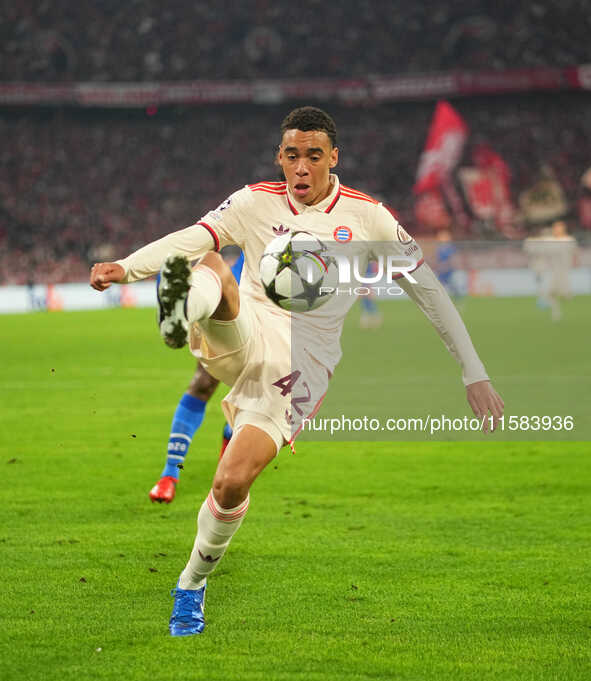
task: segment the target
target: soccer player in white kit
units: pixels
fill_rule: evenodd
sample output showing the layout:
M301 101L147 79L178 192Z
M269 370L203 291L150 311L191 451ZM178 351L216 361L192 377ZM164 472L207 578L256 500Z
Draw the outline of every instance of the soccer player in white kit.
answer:
M282 122L277 161L287 179L283 182L260 182L240 189L195 224L141 248L122 261L93 265L90 282L99 291L114 283L128 283L147 277L161 269L160 290L161 332L168 345L181 347L187 340L209 373L232 387L222 406L235 433L214 475L212 487L198 514L198 529L193 550L173 592L175 601L169 627L173 637L201 633L205 625L203 611L206 579L219 562L248 509L250 486L283 445L292 444L305 418L311 418L318 409L341 353L339 340L345 314L355 300L341 306L331 301L321 308L305 314L290 313L274 305L265 294L259 279L259 261L266 245L279 234L304 230L328 244L332 239L350 247L352 252L364 253L365 243L381 243L391 255L414 258L413 283L403 278L397 280L433 323L445 344L460 363L470 405L487 430L489 413L495 422L502 414L504 403L491 384L462 321L443 287L423 260L420 248L398 223L389 210L368 195L345 186L330 172L338 163L335 123L327 113L314 107L301 107L291 112ZM230 242L244 250L245 262L240 287L217 251ZM187 263L198 258L200 262L191 270Z
M538 289L538 306L543 307L550 307L553 321L558 321L562 318L561 300L572 296L569 278L570 269L575 265L577 250L577 242L568 232L566 223L562 220L556 220L549 230L544 230L541 235L527 238L524 242L524 249L529 259L529 264L536 277L536 282Z

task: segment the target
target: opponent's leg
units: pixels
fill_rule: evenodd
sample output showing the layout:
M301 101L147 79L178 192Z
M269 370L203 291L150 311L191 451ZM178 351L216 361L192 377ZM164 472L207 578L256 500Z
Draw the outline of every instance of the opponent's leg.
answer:
M362 310L359 323L361 329L368 329L379 328L383 321L382 316L376 303L371 296L361 296L360 299Z
M206 405L216 389L219 381L211 376L204 368L198 365L187 391L182 397L175 411L169 436L166 463L159 480L149 493L150 499L154 501L169 503L174 499L176 488L185 459L194 434L202 424L205 414Z
M172 636L187 635L201 633L205 625L203 611L206 583L207 577L219 563L234 535L240 526L248 508L250 487L258 475L275 456L278 450L276 439L256 426L247 425L238 428L218 466L210 493L199 511L197 535L189 561L180 576L177 588L173 591L175 602L169 628Z
M223 429L222 436L222 442L220 450L219 456L220 460L224 454L227 447L232 437L233 432L232 429L226 421Z

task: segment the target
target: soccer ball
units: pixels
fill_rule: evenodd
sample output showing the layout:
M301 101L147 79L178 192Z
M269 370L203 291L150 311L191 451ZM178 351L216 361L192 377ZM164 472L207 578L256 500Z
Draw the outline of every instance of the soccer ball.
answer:
M338 268L334 257L328 254L326 246L309 232L299 231L277 237L268 244L260 260L260 278L266 294L270 300L283 309L295 312L305 312L319 308L331 299L338 284Z

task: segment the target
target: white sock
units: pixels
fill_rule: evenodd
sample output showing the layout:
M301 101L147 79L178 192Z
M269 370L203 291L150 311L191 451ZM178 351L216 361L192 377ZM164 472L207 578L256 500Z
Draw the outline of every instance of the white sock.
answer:
M208 574L212 572L224 554L232 537L240 526L248 508L249 502L249 496L235 508L227 509L221 508L215 499L211 490L200 510L198 517L198 532L190 558L179 579L179 588L184 589L196 589L202 586Z
M205 265L198 265L193 269L190 282L191 286L187 300L187 316L189 323L198 322L211 316L219 305L222 295L222 286L220 278L214 270Z

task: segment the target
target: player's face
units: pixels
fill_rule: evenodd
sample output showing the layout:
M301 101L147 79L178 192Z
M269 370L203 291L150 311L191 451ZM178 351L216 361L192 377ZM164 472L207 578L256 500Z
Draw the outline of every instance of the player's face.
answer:
M302 131L292 128L284 133L279 149L277 160L283 171L290 190L297 200L307 205L313 205L323 200L330 192L331 187L329 177L331 169L337 165L338 159L338 147L332 147L330 139L325 131Z

